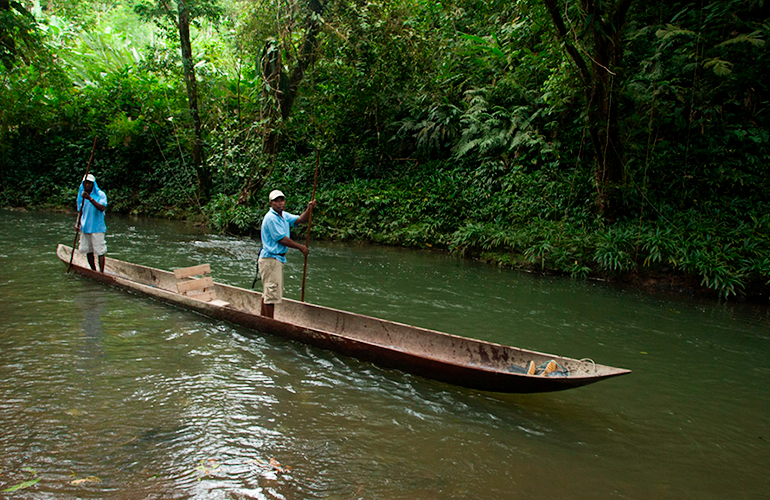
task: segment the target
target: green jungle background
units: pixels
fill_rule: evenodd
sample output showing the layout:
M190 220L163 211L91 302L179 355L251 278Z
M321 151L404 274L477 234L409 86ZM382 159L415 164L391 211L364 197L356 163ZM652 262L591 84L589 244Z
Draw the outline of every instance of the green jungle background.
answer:
M442 2L422 0L68 0L30 1L0 0L0 206L75 210L75 196L95 142L92 171L109 198L109 212L192 219L219 231L257 235L269 190L277 188L288 194L287 210L299 214L311 197L318 170L312 237L446 250L507 266L585 277L595 277L767 302L770 287L769 68L770 1L746 0L643 2L639 0L449 0Z

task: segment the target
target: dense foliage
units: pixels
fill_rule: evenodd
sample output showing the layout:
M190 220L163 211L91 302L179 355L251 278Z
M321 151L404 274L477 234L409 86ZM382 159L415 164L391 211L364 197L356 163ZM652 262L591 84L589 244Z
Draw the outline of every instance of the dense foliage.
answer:
M94 137L98 138L94 168L115 212L203 219L218 231L253 232L266 208L265 193L276 186L289 194L289 210L300 210L312 192L317 153L321 168L313 230L318 237L444 249L510 266L560 272L577 277L650 278L691 288L702 286L720 295L766 297L770 280L770 137L766 39L770 33L770 5L760 0L686 2L499 0L430 2L423 0L296 0L284 1L202 0L90 2L52 1L26 9L16 2L0 1L0 206L71 207ZM187 15L190 47L185 47L182 15Z

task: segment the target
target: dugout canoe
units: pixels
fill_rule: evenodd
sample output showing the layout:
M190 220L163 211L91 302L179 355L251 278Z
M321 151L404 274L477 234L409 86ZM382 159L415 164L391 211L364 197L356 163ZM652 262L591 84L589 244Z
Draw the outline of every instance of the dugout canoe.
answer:
M198 298L179 292L192 279L185 277L180 279L172 272L139 265L107 257L105 273L91 271L84 254L75 250L71 268L79 275L111 285L150 296L164 302L195 311L209 317L234 323L264 333L271 334L337 352L387 367L452 384L478 390L508 393L534 393L558 391L582 386L629 373L630 370L597 364L588 359L578 360L454 335L289 299L276 306L274 319L260 316L261 293L208 280L212 294ZM72 248L59 244L57 256L68 266ZM549 363L558 369L547 375L540 374ZM528 367L535 365L535 374L527 374Z

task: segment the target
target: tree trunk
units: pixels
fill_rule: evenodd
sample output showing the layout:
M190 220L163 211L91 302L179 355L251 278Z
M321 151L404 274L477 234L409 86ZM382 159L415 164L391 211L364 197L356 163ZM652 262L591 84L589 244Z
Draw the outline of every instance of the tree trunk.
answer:
M574 42L578 36L575 30L566 28L557 0L543 0L555 26L559 40L564 44L565 50L578 68L582 80L586 106L587 125L594 153L594 179L597 192L596 203L603 215L610 220L620 215L623 209L622 190L624 179L623 145L619 135L617 71L622 68L622 42L620 33L632 0L620 0L602 10L603 3L592 0L582 0L581 4L585 18L578 25L588 26L590 49L583 44L583 51L590 50L588 63Z
M592 22L594 48L592 69L593 77L588 98L588 127L595 154L594 174L597 192L596 202L599 208L608 219L615 219L622 211L621 189L624 175L623 156L623 147L618 132L618 111L617 98L618 94L615 90L617 75L613 72L622 66L622 51L618 32L607 32L615 27L606 25L599 27ZM588 11L587 16L600 14Z
M269 94L267 101L271 103L266 111L268 120L266 124L263 150L264 154L272 159L280 147L280 130L283 124L289 117L294 103L298 94L300 85L308 68L315 62L321 23L320 18L325 4L318 0L309 0L308 4L311 14L308 18L302 46L296 59L296 63L289 75L283 74L280 48L276 42L267 42L260 62L264 88ZM253 193L261 187L264 177L252 174L246 181L238 197L238 203L246 204Z
M2 55L2 62L7 70L11 70L13 66L16 55L16 43L13 37L14 36L0 25L0 51L0 55ZM0 0L0 12L4 15L11 12L10 0ZM10 23L5 26L9 27Z
M320 32L321 26L320 18L322 14L324 5L318 0L309 0L309 7L312 13L308 20L305 36L299 55L297 62L288 79L288 87L281 102L281 111L282 119L286 120L289 116L293 104L298 94L299 86L304 77L307 70L315 61L317 54L318 36Z
M198 196L204 204L210 195L212 181L210 172L206 164L205 151L202 136L202 122L199 111L197 81L192 56L192 51L190 39L190 12L185 0L178 0L178 26L186 87L189 108L193 125L194 137L192 151L192 159L198 181Z

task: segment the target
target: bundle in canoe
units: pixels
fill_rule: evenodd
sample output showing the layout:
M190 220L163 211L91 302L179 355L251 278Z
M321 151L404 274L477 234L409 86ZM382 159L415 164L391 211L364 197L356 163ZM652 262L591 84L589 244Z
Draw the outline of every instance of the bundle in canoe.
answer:
M75 251L72 269L82 276L153 297L162 301L199 312L209 317L231 322L265 333L272 334L436 380L479 390L512 393L529 393L557 391L587 385L604 379L629 373L629 370L596 364L592 361L568 358L477 340L288 299L276 306L274 319L260 316L261 293L215 282L210 275L210 266L205 264L171 272L107 258L105 274L89 269L84 253ZM65 264L70 260L71 248L60 244L56 253Z

